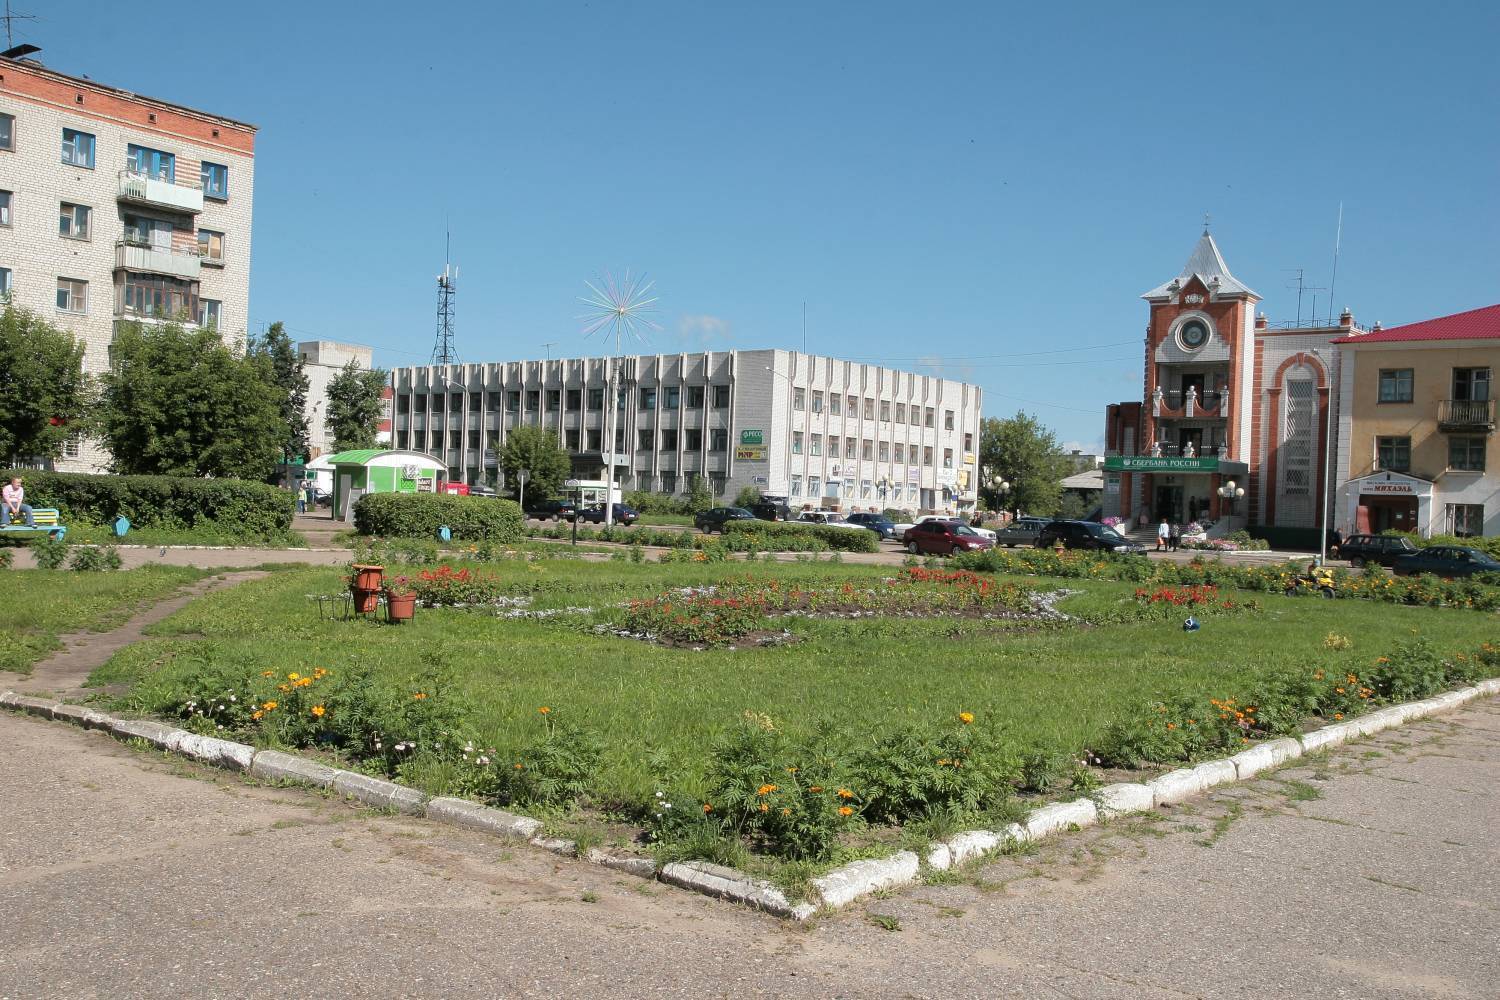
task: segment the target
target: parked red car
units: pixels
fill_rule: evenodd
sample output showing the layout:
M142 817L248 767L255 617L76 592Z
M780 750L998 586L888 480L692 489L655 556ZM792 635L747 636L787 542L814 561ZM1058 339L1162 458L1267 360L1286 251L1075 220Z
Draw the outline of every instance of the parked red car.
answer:
M952 555L957 552L976 551L992 548L994 544L992 540L979 534L962 521L954 520L932 520L916 524L907 530L902 538L909 553L916 554Z

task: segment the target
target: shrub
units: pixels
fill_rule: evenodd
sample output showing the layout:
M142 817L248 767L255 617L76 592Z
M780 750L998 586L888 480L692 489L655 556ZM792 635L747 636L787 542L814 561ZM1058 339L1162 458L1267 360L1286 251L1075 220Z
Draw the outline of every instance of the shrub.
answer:
M692 511L688 506L684 498L669 494L644 491L631 491L623 494L622 498L625 505L630 507L642 514L691 515Z
M758 549L774 549L794 551L817 551L810 543L814 541L821 543L821 548L854 552L879 552L879 539L875 532L842 527L784 522L754 521L730 521L725 524L726 541L740 549L752 545Z
M593 734L572 723L554 719L550 708L543 706L539 710L544 732L523 745L516 751L514 760L496 761L499 797L504 801L515 804L553 806L571 803L585 793L596 775L603 755L602 745Z
M0 569L7 569L13 564L13 553L8 549L0 549Z
M186 477L139 475L100 475L23 471L16 473L26 476L28 495L36 505L58 507L62 522L107 525L122 515L138 528L185 529L210 526L226 534L249 539L275 540L289 533L295 509L295 496L291 492L261 483L230 479L202 479Z
M513 542L522 538L522 514L519 505L512 501L490 498L435 494L379 493L362 496L354 505L355 529L362 534L413 537L432 537L442 525L450 528L454 538L500 542Z
M36 565L39 569L53 570L62 568L67 559L71 545L64 540L50 537L43 537L32 543L31 548Z
M116 547L112 546L85 546L74 550L69 565L70 570L89 572L119 570L122 566L122 559Z
M973 713L963 712L950 724L942 726L921 723L900 727L885 734L871 747L854 758L851 777L864 796L866 817L882 822L904 823L922 820L939 811L959 811L967 816L996 807L1006 800L1021 772L1021 761L995 728L973 723Z
M759 487L753 486L745 486L740 489L735 498L734 507L749 508L760 502L763 495Z

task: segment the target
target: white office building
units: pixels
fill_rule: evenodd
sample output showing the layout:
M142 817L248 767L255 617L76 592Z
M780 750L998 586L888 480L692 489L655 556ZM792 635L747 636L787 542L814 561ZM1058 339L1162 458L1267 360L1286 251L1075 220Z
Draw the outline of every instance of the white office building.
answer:
M620 359L612 476L622 489L681 494L695 477L705 477L714 495L731 500L742 487L755 486L768 495L786 497L792 506L825 506L845 510L893 507L913 511L956 511L974 508L982 391L971 384L853 361L777 349L629 356ZM395 448L422 450L445 461L451 479L484 486L497 482L499 453L508 432L521 425L553 430L573 458L575 477L602 480L607 457L604 407L610 360L602 358L563 359L399 368L392 373Z

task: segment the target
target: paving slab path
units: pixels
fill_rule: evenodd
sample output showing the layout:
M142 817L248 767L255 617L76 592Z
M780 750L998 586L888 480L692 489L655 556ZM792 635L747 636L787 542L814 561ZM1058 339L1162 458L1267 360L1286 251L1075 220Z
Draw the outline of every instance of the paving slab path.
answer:
M1494 998L1500 972L1500 703L1491 700L1350 746L1178 808L1058 838L1031 854L993 859L961 879L906 888L803 927L621 874L415 819L373 814L305 791L258 786L58 723L0 712L0 997L497 997L709 997Z

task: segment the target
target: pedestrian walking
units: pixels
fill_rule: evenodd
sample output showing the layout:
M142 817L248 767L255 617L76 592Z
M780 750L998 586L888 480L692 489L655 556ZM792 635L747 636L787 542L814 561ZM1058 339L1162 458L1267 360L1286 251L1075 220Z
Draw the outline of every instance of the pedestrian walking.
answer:
M1169 520L1163 516L1157 530L1157 544L1156 551L1166 551L1170 536Z
M1179 546L1181 537L1181 526L1173 521L1170 526L1169 539L1169 551L1176 552Z

